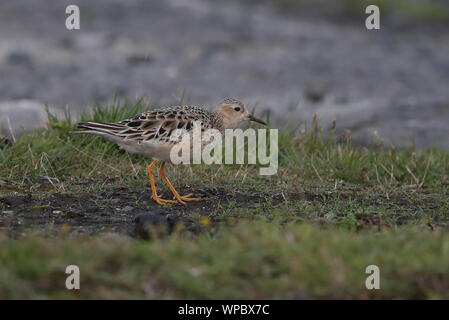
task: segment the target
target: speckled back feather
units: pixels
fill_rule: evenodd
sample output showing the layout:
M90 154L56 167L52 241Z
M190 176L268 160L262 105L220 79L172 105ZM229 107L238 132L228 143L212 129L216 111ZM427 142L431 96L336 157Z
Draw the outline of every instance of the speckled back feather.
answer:
M177 129L184 129L190 132L193 128L193 124L196 120L200 122L202 130L213 128L223 131L224 130L221 118L212 113L197 106L171 106L145 112L132 118L120 121L116 123L106 123L84 122L78 124L78 128L85 129L91 133L97 132L118 137L124 140L132 140L138 142L152 141L169 142L176 142L176 140L170 140L172 133Z

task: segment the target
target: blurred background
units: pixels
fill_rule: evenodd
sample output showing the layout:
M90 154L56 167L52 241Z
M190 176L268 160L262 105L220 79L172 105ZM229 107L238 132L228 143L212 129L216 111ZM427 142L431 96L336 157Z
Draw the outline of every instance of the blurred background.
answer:
M0 8L0 128L3 134L13 140L25 130L45 125L45 105L60 115L66 107L75 114L94 105L141 98L151 106L178 104L181 95L186 103L213 106L226 97L240 98L260 115L268 113L274 127L301 127L317 113L322 127L330 127L333 120L337 120L337 127L351 129L353 137L368 145L378 138L395 145L425 147L432 146L449 147L449 0L423 0L368 1L362 0L226 0L68 0L2 0ZM68 31L65 27L65 7L70 4L78 5L81 12L81 30ZM368 4L378 4L381 9L381 30L365 29L365 9Z

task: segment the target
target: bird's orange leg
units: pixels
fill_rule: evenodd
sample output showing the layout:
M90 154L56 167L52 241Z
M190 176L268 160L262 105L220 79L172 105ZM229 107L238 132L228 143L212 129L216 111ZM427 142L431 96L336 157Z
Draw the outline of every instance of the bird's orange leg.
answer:
M167 203L174 203L177 201L171 200L166 200L161 198L157 195L156 186L153 174L153 167L156 165L157 161L155 160L149 164L147 168L148 176L150 180L151 190L152 194L151 197L154 201L160 205L163 205Z
M179 202L183 204L190 201L198 201L202 199L198 198L191 198L192 194L191 193L184 196L179 195L177 191L166 176L164 170L165 166L165 162L161 164L160 170L160 174L161 178L165 181L168 187L173 194L174 198L175 199Z

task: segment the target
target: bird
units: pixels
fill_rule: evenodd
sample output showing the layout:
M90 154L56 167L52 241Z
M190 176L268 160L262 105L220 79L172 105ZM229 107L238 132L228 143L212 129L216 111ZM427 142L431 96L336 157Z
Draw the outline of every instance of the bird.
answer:
M198 198L194 198L191 193L181 196L165 174L165 164L171 162L170 153L173 147L181 142L180 137L174 138L174 134L178 129L182 129L191 134L194 128L194 123L200 123L202 132L206 129L215 129L222 133L227 129L235 128L244 121L253 121L265 125L264 121L256 118L247 111L244 104L239 100L231 98L225 98L212 112L207 110L203 107L191 105L169 106L147 111L130 118L113 123L83 122L78 123L77 127L82 130L73 132L77 133L98 135L114 142L121 148L128 152L144 155L152 159L147 168L147 174L150 181L151 191L151 197L157 204L162 205L174 203L186 204L188 202L202 200ZM173 199L163 199L158 195L153 171L158 162L162 162L158 173L173 195Z

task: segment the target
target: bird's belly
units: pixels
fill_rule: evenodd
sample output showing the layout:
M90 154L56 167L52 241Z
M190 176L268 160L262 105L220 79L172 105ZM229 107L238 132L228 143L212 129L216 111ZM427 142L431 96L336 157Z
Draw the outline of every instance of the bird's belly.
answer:
M173 145L167 144L157 144L149 142L141 143L129 143L123 142L118 144L122 149L130 153L139 154L152 158L156 160L166 161L170 161L170 152Z
M139 143L130 143L126 141L122 141L118 143L121 148L130 153L132 153L144 155L156 160L172 162L170 158L172 148L176 146L176 150L172 150L176 153L174 156L179 159L182 158L189 163L193 163L193 155L194 149L191 141L182 142L177 144L169 143L164 143L147 141ZM203 149L208 143L203 143L198 146L201 153ZM184 159L183 154L184 151L187 152L187 159Z

